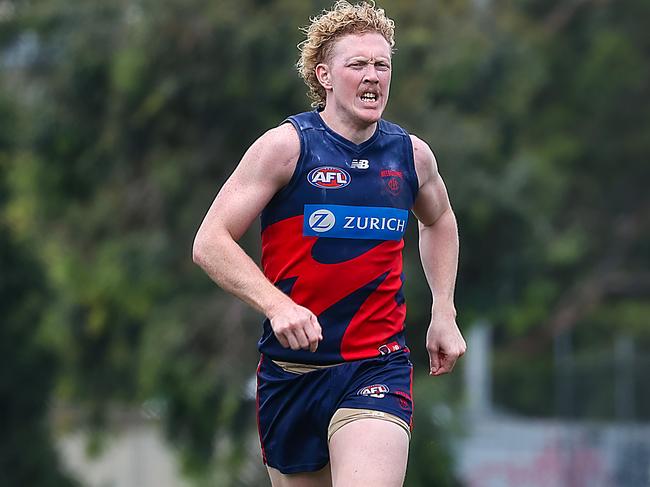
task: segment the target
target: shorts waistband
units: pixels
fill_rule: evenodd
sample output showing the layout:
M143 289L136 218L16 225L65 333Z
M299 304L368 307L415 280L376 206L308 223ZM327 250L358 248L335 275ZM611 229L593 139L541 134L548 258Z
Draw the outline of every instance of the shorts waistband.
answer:
M280 367L285 371L296 374L304 374L310 372L327 368L335 367L343 364L331 364L327 365L309 364L303 364L273 360L271 361Z

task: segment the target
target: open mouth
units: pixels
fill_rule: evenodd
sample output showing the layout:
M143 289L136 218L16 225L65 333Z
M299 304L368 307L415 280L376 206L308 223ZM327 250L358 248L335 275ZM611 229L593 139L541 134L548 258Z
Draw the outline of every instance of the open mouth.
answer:
M371 92L364 92L360 97L361 100L366 103L373 103L377 101L379 96L375 93Z

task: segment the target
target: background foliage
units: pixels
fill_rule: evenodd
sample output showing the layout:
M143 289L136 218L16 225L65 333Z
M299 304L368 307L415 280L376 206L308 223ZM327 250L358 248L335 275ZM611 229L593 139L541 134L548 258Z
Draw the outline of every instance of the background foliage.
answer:
M238 484L249 456L243 431L254 430L254 408L245 387L255 369L260 317L216 288L190 261L192 237L213 197L248 145L263 131L309 106L294 68L301 27L329 1L89 0L80 4L56 0L0 1L0 303L2 366L0 389L5 434L0 441L0 482L4 485L71 485L57 470L47 414L54 408L75 406L75 422L103 431L113 409L142 407L163 420L168 436L178 448L188 474L199 480L219 477L220 485ZM645 24L650 12L648 1L404 0L384 5L398 26L391 101L386 115L432 144L460 222L462 249L457 301L463 327L486 317L496 326L495 397L501 407L517 414L612 418L611 393L586 393L587 403L564 412L556 408L552 343L567 338L576 352L610 356L617 335L631 336L639 352L649 351L650 227L648 192L650 141L650 41ZM449 433L427 414L436 402L458 403L457 376L436 381L418 380L420 425L416 431L407 485L454 485L450 455L428 443ZM407 237L408 331L416 367L427 363L423 343L431 301L418 263L413 225ZM636 397L636 418L648 420L648 388ZM259 255L257 228L250 231L241 242L253 256ZM26 452L20 462L11 453Z

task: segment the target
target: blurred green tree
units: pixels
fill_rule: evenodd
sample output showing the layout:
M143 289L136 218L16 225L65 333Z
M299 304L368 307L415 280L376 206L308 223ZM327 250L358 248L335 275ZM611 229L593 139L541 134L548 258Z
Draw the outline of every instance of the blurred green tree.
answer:
M39 265L30 253L29 247L16 238L4 221L0 217L0 432L0 484L7 487L33 485L48 487L70 487L77 485L59 470L59 460L53 442L49 420L49 408L58 370L58 357L41 342L38 335L38 325L42 317L42 309L48 298L48 290ZM17 127L17 117L10 103L4 97L0 97L0 213L6 203L7 196L6 175L7 161L15 149L14 145Z

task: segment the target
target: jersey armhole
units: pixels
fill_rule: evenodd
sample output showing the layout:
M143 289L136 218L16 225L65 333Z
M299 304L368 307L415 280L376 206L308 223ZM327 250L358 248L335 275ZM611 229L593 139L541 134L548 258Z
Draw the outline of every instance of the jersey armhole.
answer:
M287 195L296 184L304 164L304 159L306 152L306 141L303 132L302 132L298 123L292 116L283 121L280 125L291 123L298 135L300 144L300 153L293 173L288 183L277 192L274 199L282 199Z
M413 145L410 134L405 133L406 145L406 158L409 170L411 176L408 180L411 187L412 192L413 196L413 200L412 205L416 201L419 190L419 182L417 172L415 167L414 154L414 150Z

